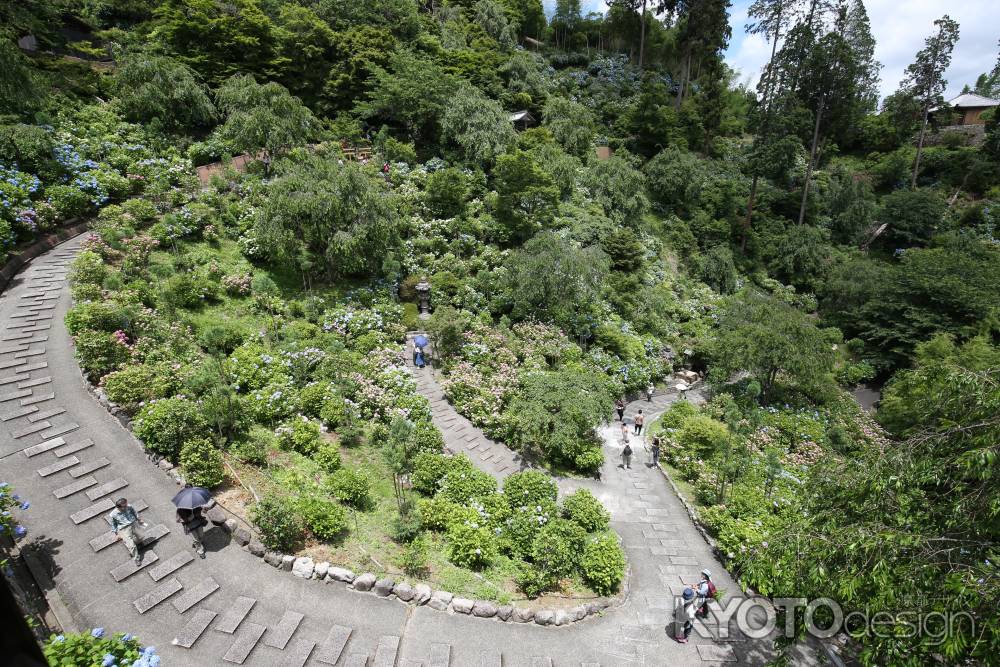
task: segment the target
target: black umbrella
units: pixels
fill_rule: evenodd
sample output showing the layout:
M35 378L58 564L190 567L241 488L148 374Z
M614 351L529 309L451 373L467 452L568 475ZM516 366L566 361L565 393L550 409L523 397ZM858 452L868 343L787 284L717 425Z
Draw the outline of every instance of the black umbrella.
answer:
M180 509L192 509L203 506L209 502L212 498L211 494L207 489L200 487L185 487L172 498L173 504Z

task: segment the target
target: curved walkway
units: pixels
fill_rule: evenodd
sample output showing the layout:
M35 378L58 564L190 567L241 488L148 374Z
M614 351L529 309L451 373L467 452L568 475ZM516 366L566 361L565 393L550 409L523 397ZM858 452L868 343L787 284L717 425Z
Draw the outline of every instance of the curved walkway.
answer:
M90 394L73 358L72 343L62 323L70 300L65 274L82 240L79 236L38 258L14 279L0 301L0 478L11 481L33 505L22 517L30 535L22 547L40 561L52 581L49 593L62 602L78 628L104 627L109 631L132 632L159 651L166 665L358 665L416 667L536 667L700 664L704 658L762 664L766 656L753 644L736 643L729 652L709 642L680 646L664 634L672 587L705 564L722 573L658 474L639 465L628 471L608 468L604 483L563 480L563 489L586 484L613 510L615 528L623 536L632 566L632 591L626 604L598 618L565 628L543 628L447 614L297 577L268 567L216 529L206 535L207 559L191 559L191 545L173 521L174 480L149 462L137 441ZM126 495L155 529L156 542L147 549L142 568L135 569L122 545L112 542L104 517L116 495Z

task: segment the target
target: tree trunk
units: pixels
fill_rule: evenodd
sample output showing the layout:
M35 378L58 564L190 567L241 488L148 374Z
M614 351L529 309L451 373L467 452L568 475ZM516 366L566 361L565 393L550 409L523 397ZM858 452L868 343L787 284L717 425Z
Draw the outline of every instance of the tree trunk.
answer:
M647 0L643 0L640 26L641 24L638 67L640 71L643 69L644 52L645 22L646 4Z
M911 189L916 190L916 182L920 164L922 151L929 115L929 106L925 105L922 124L918 140L917 150L915 158L911 180Z
M678 88L676 100L676 109L680 109L683 101L685 88L690 71L691 49L689 45L685 54L680 83Z
M798 225L802 225L804 221L806 207L810 183L815 161L817 150L820 126L825 104L825 95L820 97L820 102L817 109L809 161L807 165L807 170L803 190L798 221Z

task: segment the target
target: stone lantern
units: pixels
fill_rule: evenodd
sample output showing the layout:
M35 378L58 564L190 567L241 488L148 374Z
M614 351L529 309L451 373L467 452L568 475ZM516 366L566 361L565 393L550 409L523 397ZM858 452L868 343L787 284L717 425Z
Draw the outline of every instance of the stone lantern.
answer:
M422 319L426 319L429 315L431 306L430 307L431 286L425 276L415 287L418 299L418 305L419 313Z

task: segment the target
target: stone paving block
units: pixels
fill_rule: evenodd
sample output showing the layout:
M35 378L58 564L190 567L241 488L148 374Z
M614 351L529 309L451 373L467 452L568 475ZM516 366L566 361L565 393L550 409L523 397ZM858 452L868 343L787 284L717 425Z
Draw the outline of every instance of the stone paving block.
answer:
M331 665L335 665L340 658L344 648L353 630L345 626L333 625L325 640L318 649L315 659L320 662Z
M731 645L727 645L699 644L695 646L701 660L707 662L739 662Z
M102 468L110 464L110 461L104 457L100 457L100 458L89 461L69 471L71 477L76 478L86 474L89 474Z
M433 643L431 647L429 667L450 667L450 657L451 649L450 645L443 643Z
M380 637L372 665L372 667L394 667L396 660L400 638L397 636L390 636L386 635Z
M37 362L26 365L19 368L17 370L18 373L29 373L38 370L44 369L48 367L47 362Z
M689 556L670 556L669 558L671 563L675 565L687 565L691 566L700 564L697 558Z
M37 414L33 414L29 417L29 421L35 422L47 419L51 417L57 416L65 412L65 408L59 407L55 407L44 411ZM25 408L21 410L38 410L37 406L30 406Z
M25 349L17 352L12 356L15 358L21 358L42 355L46 352L45 347L40 349Z
M32 338L25 341L29 344L46 342L48 340L48 336L46 335L37 334Z
M37 455L66 444L63 438L55 438L33 446L28 447L23 450L26 456L30 458Z
M35 406L29 406L20 408L2 415L0 415L0 420L4 421L8 421L32 414L39 409ZM31 419L29 416L29 422Z
M146 547L152 544L170 532L168 528L162 524L158 524L149 529L144 529L142 538L140 540L140 546ZM110 530L90 540L89 544L94 551L98 552L114 544L118 541L117 535ZM156 569L160 568L163 565L158 565ZM163 577L153 579L157 581ZM140 510L136 507L137 512Z
M79 463L79 459L74 456L59 461L46 467L41 468L36 471L41 477L46 477L71 467Z
M2 361L0 361L0 369L16 368L16 367L24 365L28 363L27 359L17 359ZM22 371L12 371L16 373Z
M2 336L2 340L7 341L20 340L30 338L35 334L30 333L19 333L9 334Z
M28 327L23 328L22 331L27 332L32 332L48 330L50 329L51 325L47 323L43 324L39 324L33 322L34 326Z
M116 582L120 582L136 573L142 569L158 561L159 557L155 552L147 551L141 554L141 560L138 564L131 558L111 570L110 573Z
M369 656L363 653L352 653L347 658L344 664L344 667L368 667L369 663Z
M21 398L27 397L32 395L31 389L24 389L0 394L0 402L6 402ZM22 401L21 406L26 405Z
M20 405L23 406L30 405L54 399L55 397L54 393L43 394L33 395L29 398L25 398L20 401ZM29 391L29 396L31 393Z
M217 612L205 609L199 609L191 618L187 624L183 627L172 641L173 645L185 648L191 648L204 632L217 615Z
M303 614L290 610L286 610L279 623L268 632L264 642L265 645L280 649L284 649L299 625L304 616Z
M249 623L244 627L245 631L243 635L239 636L223 657L223 660L237 664L242 664L250 654L258 642L265 631L267 627L254 623Z
M59 448L54 452L56 456L61 457L71 454L73 454L93 446L94 443L92 439L87 438L76 442L71 443Z
M213 578L208 577L187 591L180 597L173 601L173 605L178 612L183 613L219 589L219 585Z
M86 494L88 498L93 501L101 497L108 495L128 486L128 481L123 478L116 478L95 488L88 490Z
M532 657L531 662L531 667L553 667L552 659L548 657Z
M106 498L69 516L75 524L79 524L91 519L105 512L110 512L114 505L113 499Z
M257 599L241 596L231 605L220 620L213 629L228 634L233 634L248 614L256 602ZM180 557L179 553L175 558Z
M176 578L172 578L134 601L133 604L139 613L142 614L148 611L179 591L184 587L181 584Z
M58 499L62 499L88 488L97 484L97 480L90 476L88 476L53 491L53 495Z
M316 645L315 642L303 639L296 639L285 649L282 660L277 667L303 667Z
M42 432L42 437L48 438L66 434L71 432L79 428L79 424L70 421L69 423L56 426Z
M502 667L502 654L494 651L486 652L481 654L480 667Z
M11 432L11 436L15 439L19 439L32 434L49 428L52 425L47 421L43 421Z

